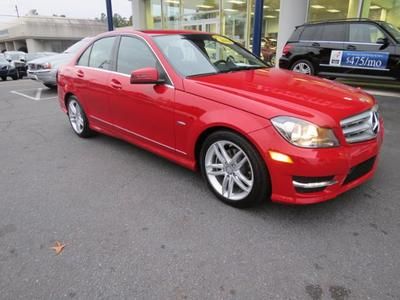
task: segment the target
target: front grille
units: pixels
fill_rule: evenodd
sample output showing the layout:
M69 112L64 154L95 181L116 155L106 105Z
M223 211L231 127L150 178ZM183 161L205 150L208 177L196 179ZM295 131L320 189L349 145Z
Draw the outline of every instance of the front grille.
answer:
M379 116L376 108L374 108L365 112L345 119L340 122L341 127L347 143L355 143L370 140L376 137L379 131Z
M376 157L373 157L351 168L346 178L343 183L344 185L352 182L353 181L358 179L365 175L371 171L374 165Z

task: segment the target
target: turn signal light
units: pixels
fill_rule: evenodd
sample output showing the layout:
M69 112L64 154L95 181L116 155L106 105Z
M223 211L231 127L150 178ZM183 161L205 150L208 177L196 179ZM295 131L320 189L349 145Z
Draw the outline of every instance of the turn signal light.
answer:
M270 149L269 154L271 158L272 159L276 161L287 163L293 163L293 161L290 156L275 151L271 151Z

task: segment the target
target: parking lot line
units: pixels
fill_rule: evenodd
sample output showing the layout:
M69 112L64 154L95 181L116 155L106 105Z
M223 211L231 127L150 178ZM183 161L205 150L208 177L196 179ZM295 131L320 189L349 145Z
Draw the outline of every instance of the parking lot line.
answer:
M56 99L57 97L57 96L42 98L41 99L41 95L43 88L38 88L36 92L35 97L30 96L23 93L21 92L23 91L10 91L10 93L18 95L26 98L31 100L38 101L45 100Z

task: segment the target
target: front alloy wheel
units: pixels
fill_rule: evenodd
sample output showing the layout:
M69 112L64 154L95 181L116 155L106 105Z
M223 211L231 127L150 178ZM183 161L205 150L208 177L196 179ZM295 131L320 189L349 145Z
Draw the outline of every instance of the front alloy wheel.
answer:
M269 177L264 163L255 149L246 139L235 133L227 131L220 131L212 134L205 140L200 154L202 174L211 190L219 199L228 204L237 207L248 207L266 200L269 192Z

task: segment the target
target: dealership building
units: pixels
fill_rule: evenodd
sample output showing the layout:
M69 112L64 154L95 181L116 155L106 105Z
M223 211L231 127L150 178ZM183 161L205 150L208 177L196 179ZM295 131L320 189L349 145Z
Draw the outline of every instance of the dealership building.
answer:
M197 30L222 34L228 36L241 43L248 48L252 48L253 40L257 41L261 38L266 37L277 41L279 54L284 44L291 34L295 26L308 22L323 20L358 18L367 18L386 21L400 28L400 0L272 0L128 0L132 2L133 27L147 29L180 29ZM259 35L254 37L254 32Z

